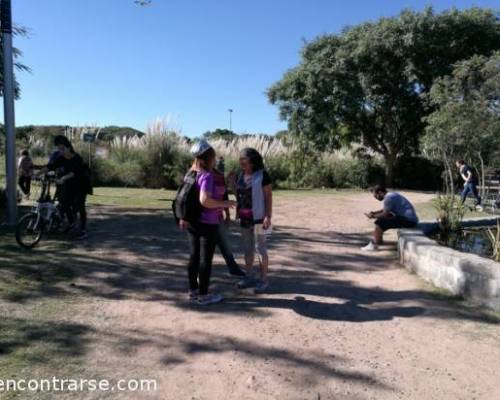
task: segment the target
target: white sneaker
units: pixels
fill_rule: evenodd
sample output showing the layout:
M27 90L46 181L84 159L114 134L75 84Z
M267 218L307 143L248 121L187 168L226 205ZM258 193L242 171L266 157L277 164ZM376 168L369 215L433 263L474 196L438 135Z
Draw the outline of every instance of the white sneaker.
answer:
M379 250L377 245L375 243L371 242L369 244L361 248L362 251L370 252L374 252Z
M205 295L200 295L197 300L198 304L203 305L207 305L221 302L223 299L222 295L218 294L209 294Z

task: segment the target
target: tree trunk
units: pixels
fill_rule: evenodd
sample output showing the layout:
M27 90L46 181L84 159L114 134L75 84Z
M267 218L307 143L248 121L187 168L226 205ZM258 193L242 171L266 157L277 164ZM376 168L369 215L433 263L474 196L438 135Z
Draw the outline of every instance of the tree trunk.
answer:
M386 187L392 187L394 183L394 175L395 171L396 157L391 154L390 154L385 157L385 183Z
M453 172L452 170L451 163L447 157L445 156L443 159L445 166L445 173L446 177L445 181L446 189L446 194L453 197L455 188L454 185Z
M486 194L485 185L485 171L484 160L480 151L478 153L478 157L480 161L480 184L481 186L480 191L480 195L483 199L484 198Z

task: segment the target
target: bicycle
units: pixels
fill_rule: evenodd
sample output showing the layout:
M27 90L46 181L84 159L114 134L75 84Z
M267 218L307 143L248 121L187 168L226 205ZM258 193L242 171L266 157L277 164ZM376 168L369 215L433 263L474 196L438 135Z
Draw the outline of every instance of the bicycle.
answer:
M48 172L42 176L34 179L41 181L41 192L39 197L36 201L31 211L20 219L16 227L15 237L18 244L22 247L28 249L34 248L40 241L44 234L51 234L57 232L61 227L63 219L56 198L51 196L51 186L55 184L56 178L54 172Z

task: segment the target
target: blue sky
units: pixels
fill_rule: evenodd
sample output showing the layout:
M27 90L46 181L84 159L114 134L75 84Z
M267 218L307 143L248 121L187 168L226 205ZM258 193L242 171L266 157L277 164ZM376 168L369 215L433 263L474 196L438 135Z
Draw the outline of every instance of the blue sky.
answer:
M22 86L22 97L16 104L16 124L127 125L143 130L149 122L158 117L170 116L172 123L188 136L197 136L208 130L229 127L228 109L233 108L233 129L238 132L259 132L271 134L287 126L279 121L277 108L268 103L264 91L282 76L285 71L298 63L303 40L310 40L320 34L337 32L345 26L396 14L403 8L421 9L430 4L439 10L452 7L465 8L473 6L498 7L498 1L488 0L465 1L365 0L155 0L148 7L139 7L131 0L12 0L14 21L31 29L30 39L15 38L14 44L24 52L23 62L32 68L32 74L18 73L18 79Z

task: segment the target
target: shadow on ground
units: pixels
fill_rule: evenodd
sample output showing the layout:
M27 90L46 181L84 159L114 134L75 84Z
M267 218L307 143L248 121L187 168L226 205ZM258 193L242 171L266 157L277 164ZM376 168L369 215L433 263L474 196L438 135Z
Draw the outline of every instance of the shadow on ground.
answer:
M146 347L151 349L155 359L167 369L178 365L191 362L197 355L232 353L244 358L255 360L264 364L272 364L273 368L282 367L291 368L296 375L307 374L310 383L320 382L322 378L337 377L342 379L365 384L384 389L391 389L370 375L353 371L349 366L349 361L335 354L311 350L306 356L297 355L294 351L271 346L254 341L243 340L226 335L213 335L203 331L192 330L186 332L182 337L159 333L133 329L117 332L87 326L83 324L75 324L50 321L34 321L17 318L4 318L0 323L0 362L6 357L14 355L14 361L22 358L22 362L32 368L53 363L51 374L55 374L58 368L63 368L63 372L68 372L69 363L77 364L78 358L84 356L91 346L99 345L111 349L125 364L139 350ZM64 360L63 365L57 363L60 359Z
M185 299L186 278L187 240L175 227L170 214L164 210L122 209L101 207L93 215L90 241L80 243L49 239L33 251L22 251L14 242L12 231L0 230L0 310L11 310L0 320L0 361L20 355L30 367L60 359L80 359L94 346L108 346L125 359L144 346L153 347L155 355L166 368L185 363L197 355L232 352L265 363L270 362L296 369L298 374L307 374L310 381L321 381L322 377L334 377L388 389L372 377L349 369L349 362L334 354L312 353L301 356L289 350L226 335L215 336L195 330L188 330L180 337L161 332L127 329L119 330L67 322L48 316L27 317L11 311L29 307L50 300L60 303L70 299L87 302L103 299L114 301L130 299L151 302L157 302L218 318L224 315L245 315L263 318L271 317L276 309L287 310L308 319L359 323L418 317L438 319L473 320L494 323L499 322L478 309L464 308L446 296L440 298L424 290L388 290L378 287L362 287L337 276L339 272L348 271L367 274L381 269L398 268L394 255L363 255L356 249L367 240L365 235L324 232L278 226L270 244L272 254L281 254L272 279L272 286L268 294L259 296L235 290L233 282L224 277L225 270L219 257L214 270L214 283L228 296L224 303L203 309ZM232 235L236 253L241 254L239 235L234 231ZM330 251L334 245L344 250L339 253Z
M101 207L95 213L91 227L91 237L87 242L73 243L63 240L48 240L33 251L23 251L16 246L11 232L0 232L0 299L18 304L46 298L62 298L73 295L115 300L134 299L145 301L169 301L180 307L198 309L185 300L186 278L185 265L187 261L188 246L184 234L178 231L169 212L164 210L124 209ZM425 290L390 291L377 287L360 287L349 281L336 279L337 272L350 270L365 274L383 268L397 268L394 256L361 254L357 249L366 239L365 235L324 232L278 226L270 245L272 253L281 255L279 264L273 274L270 296L252 296L234 290L234 283L224 278L225 270L219 259L214 269L214 281L229 297L224 304L198 311L212 313L256 313L263 316L273 308L288 309L305 317L326 320L353 321L358 322L388 320L397 317L409 318L425 314L437 318L481 320L496 322L480 311L460 308L448 298L437 298ZM347 251L331 253L332 246L340 246ZM232 242L236 244L240 242L238 233L232 232ZM241 254L241 247L235 245L236 254Z

